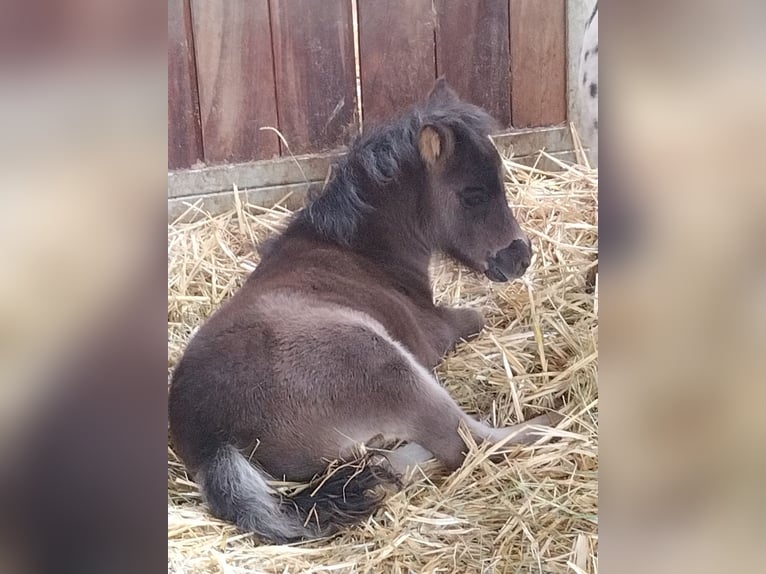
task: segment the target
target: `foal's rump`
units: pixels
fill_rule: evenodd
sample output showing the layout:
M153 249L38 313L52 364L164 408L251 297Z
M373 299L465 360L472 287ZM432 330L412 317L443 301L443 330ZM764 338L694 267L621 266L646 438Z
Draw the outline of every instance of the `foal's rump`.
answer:
M325 535L369 515L382 499L378 487L397 485L399 480L382 466L373 463L360 469L340 469L315 494L312 489L285 501L266 484L269 477L303 482L324 471L329 460L350 456L353 446L381 433L397 434L390 399L398 394L391 386L391 376L406 375L407 366L381 326L364 314L295 293L260 294L243 304L225 306L194 338L178 368L171 387L170 420L174 446L193 471L213 514L272 540L284 541ZM379 379L380 373L389 373L385 381Z
M178 368L171 386L170 406L171 428L178 453L193 469L223 442L252 452L252 458L271 474L291 480L306 480L324 469L327 461L346 456L355 443L364 442L376 434L397 431L384 423L391 418L391 399L398 394L392 385L398 377L407 379L408 364L382 326L366 314L296 292L281 291L262 294L223 307L194 337Z

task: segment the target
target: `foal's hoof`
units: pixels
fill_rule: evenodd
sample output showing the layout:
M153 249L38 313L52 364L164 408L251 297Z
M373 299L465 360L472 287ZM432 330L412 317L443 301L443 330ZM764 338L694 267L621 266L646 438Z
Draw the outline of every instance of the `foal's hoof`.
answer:
M450 321L457 332L460 338L466 339L479 334L484 327L485 323L483 316L479 311L469 308L453 308L448 310L450 317Z

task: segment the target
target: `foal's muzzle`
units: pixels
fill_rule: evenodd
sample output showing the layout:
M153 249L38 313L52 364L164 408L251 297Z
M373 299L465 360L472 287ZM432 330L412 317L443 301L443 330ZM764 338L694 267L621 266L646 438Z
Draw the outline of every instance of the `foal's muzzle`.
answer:
M531 258L531 250L529 242L521 239L516 239L507 247L499 251L493 256L488 259L488 266L485 274L491 281L502 282L508 281L522 276L530 264Z

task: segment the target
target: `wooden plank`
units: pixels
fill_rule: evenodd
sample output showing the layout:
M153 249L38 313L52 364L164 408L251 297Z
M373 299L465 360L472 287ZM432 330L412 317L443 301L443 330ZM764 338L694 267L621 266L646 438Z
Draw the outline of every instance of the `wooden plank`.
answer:
M430 0L411 0L406 3L396 0L358 0L360 62L363 117L365 124L385 121L426 97L436 77L435 54L435 17Z
M566 9L565 0L510 0L510 41L512 118L514 127L550 126L566 121Z
M447 80L462 98L484 108L505 128L511 125L509 31L509 19L508 0L434 0L437 13L436 48L437 75L445 75Z
M168 197L177 197L208 193L233 189L234 184L241 189L253 187L265 187L316 180L324 180L327 176L330 166L338 161L344 154L345 150L320 154L316 154L242 164L234 164L206 167L201 169L180 171L168 175Z
M345 150L337 150L332 152L240 164L209 166L198 169L177 171L168 174L168 197L173 198L231 191L235 184L239 189L272 187L282 185L303 184L307 181L324 181L328 175L330 167L343 157ZM495 135L494 139L499 148L510 151L515 157L536 154L543 149L550 153L568 151L573 149L571 133L568 127L554 127L512 131Z
M332 149L348 142L349 137L357 134L355 71L351 0L271 0L271 8L279 127L294 154L299 154Z
M193 49L190 14L188 0L168 0L168 169L188 168L203 158L203 153Z
M269 208L279 202L289 209L295 210L304 206L307 196L321 192L324 181L312 181L308 183L291 184L238 190L240 202ZM227 191L172 198L168 198L168 221L193 221L205 216L205 214L216 215L235 208L235 194L230 187ZM546 156L536 153L512 158L513 161L521 165L534 166L537 170L545 172L556 172L561 171L560 165ZM568 164L577 163L576 151L563 151L549 154L555 159Z
M557 152L569 151L574 149L572 134L568 126L538 128L498 134L492 137L498 147L508 150L515 156L534 155L543 150L550 153Z
M265 207L272 207L278 203L289 209L296 210L304 206L308 195L321 192L324 181L314 181L308 183L294 184L248 189L238 189L239 199L242 203ZM212 193L168 199L168 222L180 221L184 222L195 221L208 214L217 215L234 208L236 203L234 190L230 190L223 192Z
M192 10L205 161L209 163L238 162L278 156L280 151L278 138L274 132L258 129L265 126L277 127L277 119L268 0L192 0Z

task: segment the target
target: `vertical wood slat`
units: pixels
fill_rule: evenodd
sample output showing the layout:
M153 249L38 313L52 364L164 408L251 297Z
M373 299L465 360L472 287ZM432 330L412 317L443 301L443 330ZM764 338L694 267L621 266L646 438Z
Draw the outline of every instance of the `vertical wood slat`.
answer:
M436 58L438 75L445 75L448 82L462 98L484 108L505 128L511 125L509 30L509 13L508 0L434 0L437 11Z
M277 127L277 113L274 80L268 0L192 0L192 8L203 140L205 158L208 163L235 162L272 158L280 154L279 139L273 131L258 129L265 126Z
M357 131L351 0L325 0L320 4L311 0L168 0L169 169L187 168L200 160L234 162L268 158L280 153L277 135L257 129L269 125L279 127L295 153L309 153L338 147ZM566 0L412 0L405 4L394 0L358 0L361 80L365 120L373 123L390 117L424 98L437 74L444 74L461 96L489 110L502 124L521 128L553 125L566 121ZM510 66L510 99L507 71Z
M279 127L294 154L329 150L348 142L349 138L357 133L355 71L351 0L271 0L271 10Z
M405 3L397 0L358 0L359 24L359 40L363 118L366 123L376 123L386 120L426 97L436 77L434 40L435 20L431 0L411 0Z
M168 0L168 169L188 168L203 158L203 154L197 92L191 25L188 0Z
M566 71L566 0L510 0L510 43L512 118L514 127L520 128L556 125L566 121L567 100Z

